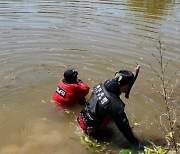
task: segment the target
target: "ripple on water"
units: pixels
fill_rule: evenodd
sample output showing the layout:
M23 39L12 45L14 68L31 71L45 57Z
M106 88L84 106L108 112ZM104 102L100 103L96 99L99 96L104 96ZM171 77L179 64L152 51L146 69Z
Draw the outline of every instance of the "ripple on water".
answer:
M77 137L74 133L75 129L69 125L73 117L66 118L59 116L53 110L49 109L48 103L51 99L51 95L56 86L57 82L62 78L64 70L68 68L76 68L79 72L79 76L92 87L96 84L114 76L115 71L124 68L133 71L137 61L140 64L142 69L131 93L131 98L127 101L127 112L133 125L139 123L141 127L135 126L134 131L139 135L158 139L162 136L154 122L155 117L154 113L159 114L156 108L164 109L163 102L157 92L151 86L148 80L160 87L160 82L150 67L149 63L158 70L159 66L151 54L155 54L158 58L159 50L156 48L159 46L158 41L161 40L163 48L165 48L164 60L172 59L165 76L170 79L172 74L179 69L179 63L180 33L179 24L180 20L178 3L171 1L125 0L115 1L101 0L87 1L83 0L77 1L73 0L63 1L56 0L50 1L26 1L6 1L0 2L0 63L0 103L2 107L0 110L1 118L0 120L4 125L0 127L2 137L0 142L4 145L3 149L6 153L11 148L18 152L26 152L35 147L33 152L37 153L43 145L47 145L51 142L48 153L53 153L53 149L59 148L59 143L61 148L67 143L62 140L62 134L66 136L66 140L72 144L71 148L78 153L88 153L79 142ZM28 126L28 131L20 140L16 141L19 128L22 132L21 122L31 122ZM174 95L176 100L175 103L178 109L178 89ZM48 122L42 123L36 119L46 118ZM10 145L7 141L7 134L12 142ZM79 112L80 108L75 108L76 112ZM115 151L120 150L113 147ZM44 141L39 140L38 138L44 139ZM68 130L63 128L68 126Z

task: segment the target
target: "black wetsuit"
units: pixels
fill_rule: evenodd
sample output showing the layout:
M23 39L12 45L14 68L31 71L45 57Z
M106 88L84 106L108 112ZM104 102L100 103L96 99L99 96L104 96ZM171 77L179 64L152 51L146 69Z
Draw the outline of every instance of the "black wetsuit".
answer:
M114 79L110 79L94 87L93 92L90 98L87 102L87 103L83 109L80 113L78 119L79 124L86 134L91 135L97 132L101 129L106 126L110 119L112 119L115 123L119 129L130 143L135 145L139 144L138 139L134 136L130 126L126 115L124 111L125 104L123 102L120 98L119 95L119 89L118 82Z

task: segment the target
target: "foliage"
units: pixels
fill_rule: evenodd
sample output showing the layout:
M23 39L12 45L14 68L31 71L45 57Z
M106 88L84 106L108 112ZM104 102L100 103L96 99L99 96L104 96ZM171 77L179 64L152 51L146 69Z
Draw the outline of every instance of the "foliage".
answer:
M98 140L93 139L93 138L86 135L82 135L84 136L81 136L81 140L85 145L86 143L86 148L89 149L95 150L97 152L101 152L105 150L105 146L100 144L100 143L96 141Z
M160 146L157 146L154 144L150 142L152 145L153 146L146 146L142 147L142 145L140 148L136 149L137 148L133 149L123 149L118 153L121 154L164 154L168 151L164 150L166 149ZM144 150L141 150L142 149Z
M132 154L132 150L128 149L124 149L120 151L119 154Z
M138 151L134 153L140 154L165 154L166 152L166 150L160 146L157 146L153 145L153 147L146 147L145 145L144 150L145 151ZM134 154L133 150L129 149L124 149L120 151L119 154L133 154L133 152Z
M166 152L166 150L160 146L155 146L155 144L152 148L148 147L145 147L144 150L144 154L165 154Z

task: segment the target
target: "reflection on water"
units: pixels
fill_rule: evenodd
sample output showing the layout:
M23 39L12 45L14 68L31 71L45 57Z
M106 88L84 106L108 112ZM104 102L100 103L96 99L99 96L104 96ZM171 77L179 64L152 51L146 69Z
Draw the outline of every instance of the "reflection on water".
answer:
M79 72L79 77L83 80L88 83L91 88L97 83L114 76L114 72L120 69L125 68L133 71L137 61L140 64L142 69L135 85L132 89L132 92L129 100L122 98L126 103L126 111L131 124L134 128L133 130L140 139L149 139L159 144L163 143L164 135L159 127L156 117L161 113L157 108L165 111L162 99L151 86L148 82L148 79L160 87L160 83L148 65L150 63L159 70L159 66L151 56L152 53L158 55L157 47L159 38L161 38L163 47L165 49L164 60L173 59L167 70L166 77L171 77L172 73L180 69L179 57L180 39L180 19L179 12L180 6L178 1L128 0L101 0L88 1L80 0L60 0L46 1L38 0L34 1L24 0L9 0L0 2L0 107L0 153L16 153L20 154L29 153L84 153L90 153L80 141L81 132L76 121L76 116L82 107L76 105L68 115L54 110L50 102L52 93L66 68L76 68ZM126 144L125 140L121 134L115 129L115 137L113 137L109 149L116 153ZM179 107L179 83L177 82L174 93L175 102L178 111ZM179 77L177 74L174 79Z
M143 13L145 18L160 19L164 18L164 15L167 15L167 11L173 7L174 1L175 0L164 0L166 1L158 0L128 0L127 6L128 5L132 11L144 12Z

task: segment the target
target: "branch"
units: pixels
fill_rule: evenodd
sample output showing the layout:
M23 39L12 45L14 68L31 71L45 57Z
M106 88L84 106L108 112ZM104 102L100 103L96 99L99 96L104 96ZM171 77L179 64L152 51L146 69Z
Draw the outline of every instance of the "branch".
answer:
M167 67L172 60L171 58L170 60L166 62L166 63L163 67L163 72L166 72L164 71L168 68Z
M149 65L151 68L156 74L160 79L163 83L163 78L161 77L157 71L157 70L154 69L150 63Z
M168 85L174 77L179 71L174 72L173 74L167 82Z

